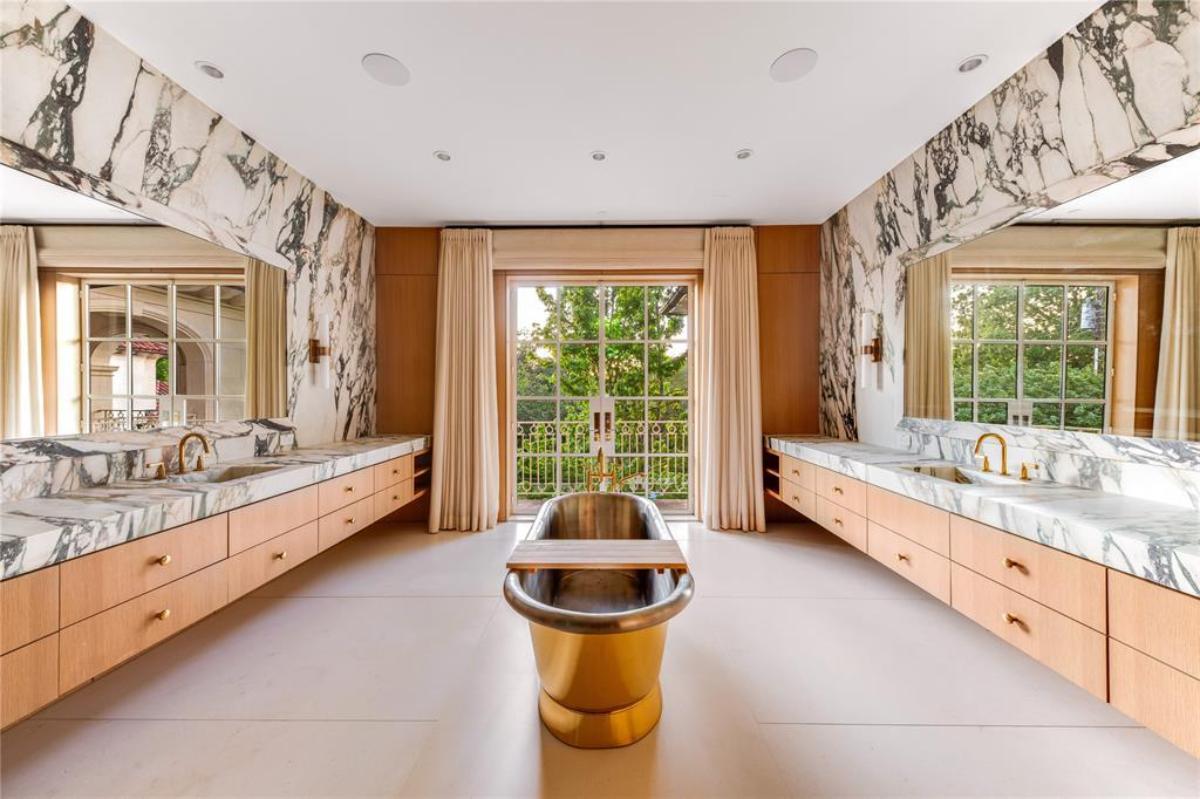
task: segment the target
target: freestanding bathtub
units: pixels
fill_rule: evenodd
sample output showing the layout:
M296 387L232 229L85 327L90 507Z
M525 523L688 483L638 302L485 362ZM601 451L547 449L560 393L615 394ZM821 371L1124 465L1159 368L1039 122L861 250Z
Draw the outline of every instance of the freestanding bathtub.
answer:
M685 607L694 592L690 572L670 569L584 570L546 568L533 571L509 571L504 582L504 596L511 606L529 621L541 687L538 709L543 723L557 738L570 745L587 748L606 748L632 744L650 732L660 719L662 706L659 677L668 621ZM629 494L575 493L547 501L538 513L527 539L671 539L670 534L657 508L650 501Z

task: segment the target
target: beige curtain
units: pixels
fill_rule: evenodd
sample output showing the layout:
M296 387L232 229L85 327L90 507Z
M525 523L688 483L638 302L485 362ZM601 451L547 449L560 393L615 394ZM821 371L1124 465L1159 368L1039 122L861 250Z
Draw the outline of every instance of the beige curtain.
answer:
M905 412L908 416L936 419L952 419L952 407L950 288L951 269L948 254L940 254L907 268L905 343Z
M1200 441L1200 228L1172 228L1168 233L1162 328L1153 428L1153 437Z
M703 273L697 317L697 341L695 390L696 414L697 513L709 528L764 532L765 524L762 476L762 446L757 275L753 230L749 228L716 228L706 231Z
M247 416L251 418L268 418L287 416L286 274L284 270L254 259L249 259L245 269L246 287L247 373Z
M0 226L0 382L0 438L30 437L44 435L43 390L37 254L33 228L24 226Z
M492 269L492 231L479 229L443 229L441 236L438 288L434 425L429 530L481 531L496 525L499 509L499 444Z

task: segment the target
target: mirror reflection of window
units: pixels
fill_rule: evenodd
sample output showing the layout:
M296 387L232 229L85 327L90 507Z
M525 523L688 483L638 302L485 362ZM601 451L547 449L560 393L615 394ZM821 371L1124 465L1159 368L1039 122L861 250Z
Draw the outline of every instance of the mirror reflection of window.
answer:
M1110 372L1108 353L1112 332L1108 324L1113 288L1111 283L1003 281L951 281L952 372L955 420L1019 425L1102 433L1107 426Z
M86 306L85 433L118 430L147 430L168 424L193 424L244 418L246 405L246 338L245 287L229 277L163 283L84 281L84 301Z

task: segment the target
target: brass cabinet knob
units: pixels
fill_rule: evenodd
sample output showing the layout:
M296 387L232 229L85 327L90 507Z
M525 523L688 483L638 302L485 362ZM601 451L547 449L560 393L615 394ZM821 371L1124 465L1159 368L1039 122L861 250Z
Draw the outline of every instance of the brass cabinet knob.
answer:
M355 518L353 517L349 517L345 519L345 524L350 525L355 523Z
M392 469L391 472L394 475L398 475L400 474L400 470L396 469Z
M352 493L354 490L354 486L352 485L348 485L343 488L344 492L348 493Z
M844 526L843 520L835 517L833 520L834 524L840 527Z
M393 495L392 498L393 501L397 501L399 500L399 496L397 495Z
M155 614L156 619L166 621L171 615L171 610L168 608L162 610Z
M839 486L834 486L833 489L832 489L834 493L839 494L839 495L844 494L844 490Z
M155 560L158 565L165 566L169 565L172 561L172 558L170 554L165 554Z
M798 477L800 473L798 469L793 468L792 470L792 474Z
M284 550L275 554L275 558L279 560L286 560L288 556L288 551Z
M910 560L909 555L901 553L897 553L896 557L898 561L903 562L909 562Z

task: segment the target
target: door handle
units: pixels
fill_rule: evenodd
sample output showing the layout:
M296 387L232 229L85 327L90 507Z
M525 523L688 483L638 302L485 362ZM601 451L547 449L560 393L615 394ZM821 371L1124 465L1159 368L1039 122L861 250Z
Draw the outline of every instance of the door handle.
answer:
M612 441L612 413L609 411L604 411L604 437L606 441Z
M600 412L593 412L593 439L595 442L599 442L601 433L600 428Z

